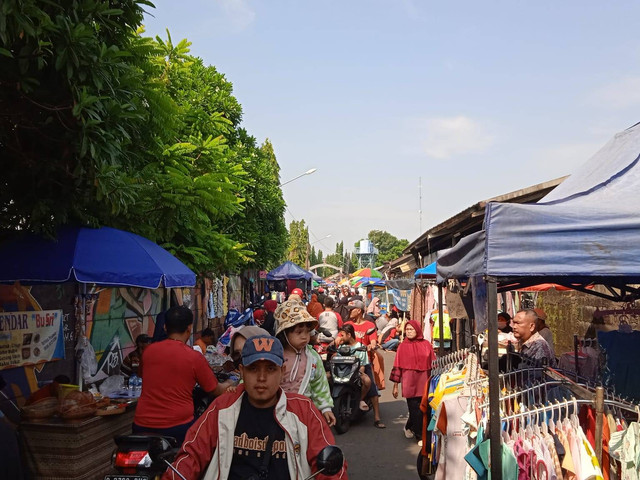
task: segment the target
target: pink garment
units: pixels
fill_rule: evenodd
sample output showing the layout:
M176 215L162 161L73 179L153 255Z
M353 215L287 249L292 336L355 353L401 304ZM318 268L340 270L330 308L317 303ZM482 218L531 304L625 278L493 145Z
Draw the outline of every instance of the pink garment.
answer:
M284 349L284 360L285 372L282 379L281 386L283 390L287 392L298 393L306 371L307 361L305 348L301 351L300 358L297 365L297 371L292 379L291 375L296 363L296 354L288 349Z

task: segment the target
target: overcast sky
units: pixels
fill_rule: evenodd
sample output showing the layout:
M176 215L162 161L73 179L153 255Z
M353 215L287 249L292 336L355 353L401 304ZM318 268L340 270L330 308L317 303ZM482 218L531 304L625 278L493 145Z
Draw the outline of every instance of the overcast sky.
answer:
M640 38L637 34L640 5L638 1L544 0L528 1L312 0L155 0L156 7L145 20L148 35L164 34L168 27L175 43L185 37L193 43L191 52L226 75L244 111L243 126L261 142L268 138L273 142L284 182L313 167L318 171L282 187L288 206L286 221L305 219L311 228L311 242L332 235L314 245L328 254L341 239L349 248L372 229L384 230L412 242L420 233L418 183L422 179L422 227L423 231L479 201L571 173L614 134L640 121Z

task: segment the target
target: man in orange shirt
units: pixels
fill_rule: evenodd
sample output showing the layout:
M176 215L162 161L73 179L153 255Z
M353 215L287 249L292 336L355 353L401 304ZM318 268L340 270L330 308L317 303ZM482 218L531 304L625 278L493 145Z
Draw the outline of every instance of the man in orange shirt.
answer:
M212 329L207 327L202 331L199 339L194 342L194 350L198 351L204 355L209 345L213 345L215 342L215 335Z

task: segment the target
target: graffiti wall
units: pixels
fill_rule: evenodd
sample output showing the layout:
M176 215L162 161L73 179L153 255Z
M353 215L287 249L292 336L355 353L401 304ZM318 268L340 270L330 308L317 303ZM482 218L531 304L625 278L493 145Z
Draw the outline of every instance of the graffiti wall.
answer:
M135 340L139 334L147 334L153 338L157 315L163 310L165 290L161 289L154 290L128 287L114 288L97 287L92 290L88 304L87 328L86 333L95 351L98 362L98 373L94 376L94 380L98 381L118 372L123 358L135 349Z

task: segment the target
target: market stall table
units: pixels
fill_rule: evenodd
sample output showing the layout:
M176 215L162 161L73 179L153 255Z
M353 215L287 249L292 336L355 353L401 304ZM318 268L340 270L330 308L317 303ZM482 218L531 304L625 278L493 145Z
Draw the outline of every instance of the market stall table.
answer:
M40 420L23 420L19 426L23 463L33 480L94 480L114 471L111 465L112 455L115 448L114 437L118 435L130 434L137 401L133 400L124 409L123 414L111 415L95 415L87 418L75 420L67 420L57 417Z

